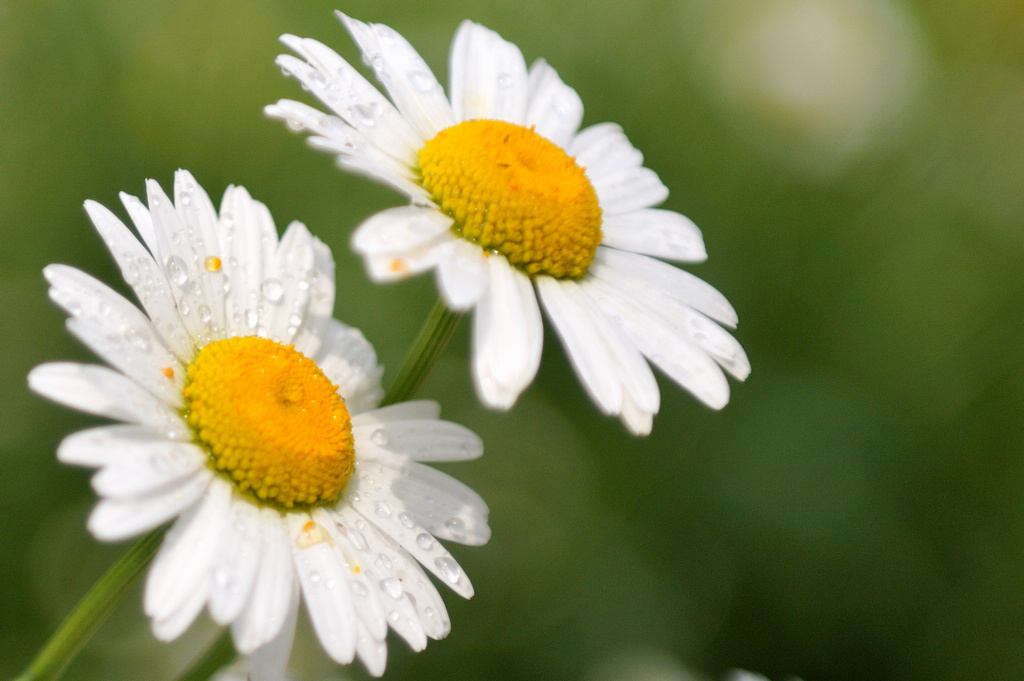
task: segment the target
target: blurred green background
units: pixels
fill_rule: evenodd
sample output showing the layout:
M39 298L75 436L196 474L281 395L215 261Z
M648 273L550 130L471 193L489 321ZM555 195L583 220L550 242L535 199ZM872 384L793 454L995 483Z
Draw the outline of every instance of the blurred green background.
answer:
M467 370L468 323L421 394L442 401L445 416L481 432L488 450L482 460L450 469L489 501L494 538L486 548L452 548L477 587L471 602L446 593L454 633L416 656L393 637L387 679L659 680L716 679L731 666L819 680L1024 678L1024 45L1024 5L1018 0L572 0L359 2L337 6L357 18L390 24L414 44L446 83L449 40L463 17L484 23L521 47L528 61L544 56L583 97L586 123L618 121L673 193L665 204L701 225L711 259L689 269L724 292L739 311L738 337L750 355L754 372L722 413L711 413L667 380L652 437L636 440L590 405L550 332L539 376L510 414L487 413L475 400ZM40 268L53 261L73 264L127 290L80 206L90 197L122 214L116 193L144 194L144 177L170 185L175 168L189 168L217 202L227 184L242 184L269 206L280 227L299 219L331 246L339 263L337 316L363 329L387 367L395 369L436 295L432 276L384 288L369 284L346 242L357 221L402 199L371 182L343 174L261 110L281 96L311 101L273 65L281 32L317 37L353 60L358 54L332 13L336 2L265 0L2 0L0 8L0 546L0 678L18 672L92 582L126 549L94 542L83 526L94 499L86 471L59 466L53 452L63 435L97 421L45 402L26 391L26 371L43 360L92 358L63 331L63 317L47 299ZM172 679L215 632L205 618L171 646L153 642L135 590L70 668L67 679ZM326 659L305 625L291 661L301 679L365 678L362 667L339 668Z

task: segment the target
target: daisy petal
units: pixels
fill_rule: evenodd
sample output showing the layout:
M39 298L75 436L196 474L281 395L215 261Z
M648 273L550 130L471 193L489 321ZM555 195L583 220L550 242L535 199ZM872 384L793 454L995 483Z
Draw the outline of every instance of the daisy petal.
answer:
M632 169L610 176L591 175L593 187L597 194L602 211L609 216L624 214L643 209L659 204L667 198L669 193L655 172L647 168L642 167Z
M440 415L440 406L437 402L430 400L415 400L391 405L353 416L352 421L353 427L387 423L398 421L425 419L437 419Z
M263 309L260 318L260 335L287 345L291 344L302 322L309 299L309 273L313 268L314 258L313 237L302 223L294 222L289 225L277 247L266 278L261 285Z
M477 458L483 453L483 442L473 431L454 423L432 419L421 420L398 421L381 424L353 425L352 433L356 441L356 449L368 456L381 449L407 456L415 461L448 461L469 460Z
M163 433L170 439L190 439L191 432L177 413L132 380L119 373L103 367L70 363L51 363L38 366L29 373L28 382L30 388L44 397L77 410L126 422L146 426Z
M208 585L204 581L188 592L186 598L175 611L162 618L154 618L152 622L152 629L155 637L158 641L167 642L177 639L192 623L199 614L206 602L208 593Z
M220 481L210 486L203 500L184 512L167 534L147 578L143 603L146 614L158 620L167 618L179 610L193 592L201 588L207 589L209 568L220 534L225 526L231 495L231 486Z
M91 467L103 467L119 461L124 457L131 456L139 449L168 443L166 436L143 427L132 425L116 425L99 427L73 433L63 440L57 450L57 458L63 463Z
M198 312L202 323L206 324L211 338L215 340L225 337L225 279L221 264L226 253L219 235L220 229L218 215L208 195L188 171L182 169L175 172L175 208L196 250L196 270L201 302ZM190 281L190 287L195 290Z
M192 443L167 441L165 437L161 440L151 439L147 441L138 439L133 442L135 449L129 456L122 456L110 462L92 478L92 484L97 493L105 497L129 497L157 490L167 484L176 482L199 471L209 459L205 452ZM118 444L124 446L128 442L122 439Z
M572 280L559 281L547 276L535 278L535 284L541 301L563 344L577 374L591 398L605 415L618 413L622 398L621 386L615 374L607 369L613 362L604 344L596 340L599 336L589 311L579 300L578 284Z
M351 241L352 249L363 256L399 256L420 248L435 241L439 236L449 234L452 223L452 219L433 208L425 208L414 206L388 209L374 215L361 224L352 235Z
M346 573L325 534L323 539L303 548L297 546L298 539L292 543L296 574L301 584L303 599L321 644L332 659L343 664L351 662L355 655L356 631L352 597L347 585ZM298 538L306 532L305 527L314 521L302 514L292 513L287 516L289 537Z
M354 68L334 51L316 40L283 34L280 41L308 61L308 65L287 55L278 56L277 64L294 76L348 125L361 133L375 146L406 165L413 165L416 160L416 153L423 141L413 128L388 100Z
M674 330L658 317L642 311L637 311L630 296L625 296L614 287L597 280L592 289L599 297L599 302L615 316L617 321L639 350L653 363L663 370L669 377L711 408L720 409L727 404L729 397L728 383L718 365L683 333Z
M253 587L252 596L238 617L232 624L232 633L236 649L242 654L247 654L276 637L286 622L298 594L294 589L295 584L289 536L284 521L275 509L264 508L260 510L263 539L263 551L259 561L259 570Z
M352 539L341 532L337 517L330 510L319 508L312 512L313 520L323 528L334 542L335 551L342 562L345 581L344 587L350 590L352 604L363 631L375 640L383 642L387 634L387 615L380 600L377 596L379 585L368 577L367 572L361 569L360 565L362 561ZM357 653L359 646L357 633Z
M690 273L654 259L623 251L599 247L589 273L614 285L626 281L632 282L650 292L664 294L705 314L713 319L729 326L735 326L737 322L736 312L725 297L713 287Z
M362 51L367 63L372 67L377 78L385 87L395 105L424 141L431 139L440 131L457 123L451 107L433 73L420 56L405 39L391 28L380 24L368 24L352 19L340 12L336 12Z
M296 628L299 602L299 588L297 582L293 582L291 595L284 622L278 634L271 640L252 651L248 658L248 674L247 681L281 681L284 677L294 638Z
M85 201L85 209L101 237L117 263L126 282L130 285L163 341L179 360L184 361L192 355L192 344L177 309L164 272L146 249L130 232L126 226L105 207L93 201ZM123 195L126 203L135 207L149 218L148 211L137 198Z
M679 213L657 209L645 209L624 214L604 217L601 227L603 236L601 244L618 249L683 262L703 262L707 256L700 230L693 222Z
M328 328L333 317L335 294L335 268L330 249L318 239L313 238L313 268L298 281L298 288L306 287L309 291L309 301L299 330L295 338L295 349L308 357L315 357L321 347Z
M471 309L485 292L489 281L488 277L487 256L479 247L461 239L453 239L438 249L445 249L437 268L437 278L440 291L446 305L450 310L462 312Z
M456 33L450 56L451 100L456 119L460 121L475 119L503 120L518 124L525 123L529 80L523 55L517 46L502 39L496 32L469 21L463 21Z
M435 469L416 463L410 463L402 471L403 475L395 480L392 490L418 522L435 537L468 545L483 545L489 540L491 532L487 522L489 510L483 499L465 484Z
M425 623L418 609L419 601L429 601L429 593L423 586L430 583L417 563L389 537L368 521L349 505L335 510L333 514L338 526L357 549L362 560L361 569L378 586L371 593L380 600L381 605L387 614L387 620L391 628L406 640L414 651L423 650L426 645Z
M194 504L209 486L213 476L209 471L200 470L196 474L174 483L156 493L151 493L140 497L104 499L99 502L90 515L87 525L92 535L103 541L118 541L144 533L161 525Z
M259 508L246 499L238 496L232 496L226 528L217 544L211 561L209 610L211 618L222 626L231 623L239 616L250 597L259 569L261 553L263 548L263 528Z
M487 262L491 281L488 289L478 302L473 327L473 375L478 395L485 404L495 409L508 409L514 404L519 395L533 379L539 366L543 339L543 329L538 304L529 278L511 267L504 257L490 257Z
M244 187L228 186L221 203L220 216L222 228L233 237L227 241L226 257L223 263L224 272L230 283L226 305L226 320L230 335L246 336L255 334L259 327L259 311L261 307L264 272L269 267L272 254L278 242L275 224L265 205L252 199Z
M586 169L588 176L592 178L613 176L621 172L641 167L643 162L643 154L633 146L623 132L621 127L613 123L601 123L587 128L579 132L568 146L567 151L570 156L574 157L577 164Z
M76 337L110 364L132 378L169 406L179 409L183 406L181 391L184 384L184 367L165 347L150 321L140 310L114 291L89 275L70 267L61 265L49 265L44 270L44 275L51 286L49 297L69 313L68 327ZM111 333L111 329L120 329L121 333Z
M358 627L356 652L359 659L364 665L371 676L376 677L382 676L386 668L387 654L386 640L372 637L368 632L366 626L360 620Z
M529 103L525 121L526 126L534 126L535 132L564 148L569 144L578 129L583 117L583 106L582 101L574 89L563 83L555 70L541 58L532 64L529 73Z
M375 351L359 330L332 319L329 325L319 353L314 359L319 367L330 380L337 385L339 394L346 396L346 406L351 415L355 415L375 407L383 395L381 380L383 369L377 362Z

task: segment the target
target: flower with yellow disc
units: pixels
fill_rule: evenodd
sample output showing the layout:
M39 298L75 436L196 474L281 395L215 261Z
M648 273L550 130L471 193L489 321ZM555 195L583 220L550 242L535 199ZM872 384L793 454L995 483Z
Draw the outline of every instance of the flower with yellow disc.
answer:
M148 183L148 208L137 198L121 195L142 242L106 207L87 201L86 210L142 306L142 310L91 276L65 265L49 265L44 271L52 299L69 313L68 329L110 366L49 363L32 370L28 383L37 392L67 406L121 422L71 434L57 450L61 461L99 469L92 482L100 498L87 526L101 540L118 541L174 521L148 575L143 604L159 640L174 640L206 606L214 622L230 626L237 651L248 655L252 681L281 678L294 636L300 593L325 652L342 664L359 657L374 676L384 672L389 627L417 650L449 633L450 623L443 601L423 568L465 598L474 592L468 579L439 539L475 545L488 541L487 506L473 490L422 462L469 460L483 453L480 439L464 427L440 420L438 404L419 400L376 409L382 393L375 352L359 331L334 320L334 263L329 249L296 222L279 239L269 211L240 187L227 188L219 213L189 172L177 172L173 202L154 181Z
M649 433L661 399L649 361L711 408L722 408L730 397L723 369L743 381L751 368L742 347L719 324L734 326L738 317L721 293L694 276L654 258L696 263L707 258L700 230L681 214L655 208L669 193L617 125L606 123L579 130L583 112L582 100L542 59L528 69L519 49L489 29L468 21L459 26L450 54L450 100L424 61L402 36L385 25L363 23L338 13L390 100L333 51L316 40L286 35L281 40L305 60L282 54L277 63L332 110L328 115L296 101L282 100L266 108L268 115L285 120L293 130L308 129L312 146L335 155L343 168L372 177L409 196L412 205L383 211L359 226L351 241L376 281L392 281L434 269L445 305L456 312L474 309L472 362L477 393L488 406L508 409L537 374L542 346L541 304L557 332L584 387L603 413L618 415L635 434Z

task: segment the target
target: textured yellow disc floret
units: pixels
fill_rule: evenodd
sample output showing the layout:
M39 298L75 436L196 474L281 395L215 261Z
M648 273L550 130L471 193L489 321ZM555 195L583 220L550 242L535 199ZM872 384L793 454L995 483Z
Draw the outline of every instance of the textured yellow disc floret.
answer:
M335 500L345 486L355 466L350 416L336 388L311 359L289 347L261 337L239 337L209 343L187 368L186 418L199 443L211 454L211 467L230 478L241 491L248 491L261 501L286 509Z
M443 130L420 150L419 157L423 185L443 211L454 219L454 232L488 251L502 253L511 264L529 275L545 274L560 278L580 278L585 274L601 241L601 212L595 192L580 166L559 147L530 129L503 121L471 120Z

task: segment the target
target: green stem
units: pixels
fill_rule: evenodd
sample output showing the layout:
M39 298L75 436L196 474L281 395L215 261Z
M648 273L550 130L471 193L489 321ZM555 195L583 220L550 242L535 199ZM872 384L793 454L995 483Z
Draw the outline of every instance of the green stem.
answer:
M436 365L458 326L462 315L449 310L440 298L432 308L412 347L399 368L395 378L379 406L385 406L410 399L417 391Z
M122 598L136 583L157 552L166 528L160 528L149 533L133 545L126 554L109 569L75 607L31 663L14 681L51 681L58 678Z
M233 660L236 654L229 629L225 628L211 644L201 658L196 661L177 681L205 681L213 676L217 671L226 666Z

